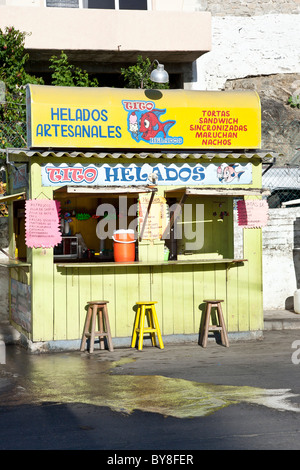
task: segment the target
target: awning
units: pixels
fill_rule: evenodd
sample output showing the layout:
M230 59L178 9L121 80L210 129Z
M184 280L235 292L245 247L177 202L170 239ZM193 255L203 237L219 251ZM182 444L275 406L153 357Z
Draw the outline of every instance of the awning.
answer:
M158 190L154 187L146 186L110 186L106 187L98 186L64 186L59 188L54 191L56 193L81 194L116 194L118 195L131 193L129 194L148 193L155 192Z
M24 192L20 193L5 196L1 197L0 198L0 203L9 203L18 200L22 200L26 199L26 193Z
M209 161L213 159L221 159L219 160L230 159L237 160L242 159L249 160L251 159L268 160L277 156L272 150L260 150L220 151L209 151L195 152L186 150L184 151L172 152L168 151L162 152L155 151L147 152L143 151L139 152L125 151L120 152L104 151L99 152L95 151L90 151L86 152L82 151L56 150L44 150L38 149L34 150L24 149L0 149L1 154L6 152L10 161L27 161L33 158L41 157L46 159L53 158L58 158L62 159L69 158L92 158L108 160L112 159L116 160L121 159L131 160L132 159L152 159L157 160L161 159L172 160L185 160L189 159L193 160L197 160L201 159Z
M165 195L171 195L175 193L185 194L186 196L190 195L207 196L231 196L235 197L252 196L266 196L270 195L270 191L266 189L260 188L200 188L188 187L186 188L169 189L165 191Z

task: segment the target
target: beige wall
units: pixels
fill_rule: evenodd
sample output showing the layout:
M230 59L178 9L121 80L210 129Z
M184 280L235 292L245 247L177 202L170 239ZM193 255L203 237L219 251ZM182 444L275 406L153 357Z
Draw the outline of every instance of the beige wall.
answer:
M210 50L211 44L210 12L183 12L169 11L167 19L164 11L93 10L85 9L53 8L30 8L18 6L0 6L0 28L12 25L17 29L31 33L26 39L25 46L29 49L37 49L66 50L71 49L125 51L171 51L182 52L205 51Z

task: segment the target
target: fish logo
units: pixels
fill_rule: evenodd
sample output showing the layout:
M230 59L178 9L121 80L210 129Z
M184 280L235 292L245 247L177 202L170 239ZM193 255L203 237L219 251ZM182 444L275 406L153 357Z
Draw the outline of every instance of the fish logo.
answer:
M234 164L230 165L223 164L225 165L220 165L217 169L217 175L220 182L229 183L233 181L236 178L240 179L240 177L246 172L243 170L238 171L238 165Z
M137 142L144 141L151 144L182 144L184 138L180 137L172 137L168 135L171 128L176 124L176 120L168 120L164 122L161 121L161 116L166 113L166 109L156 109L154 102L138 101L129 101L125 100L122 102L125 111L127 111L127 120L128 130L132 138Z
M147 112L142 115L140 120L139 131L143 140L150 141L150 139L155 137L161 132L163 133L163 137L166 138L169 130L176 122L172 120L167 121L163 123L159 120L160 116L166 112L166 110L162 110L154 109L153 111Z

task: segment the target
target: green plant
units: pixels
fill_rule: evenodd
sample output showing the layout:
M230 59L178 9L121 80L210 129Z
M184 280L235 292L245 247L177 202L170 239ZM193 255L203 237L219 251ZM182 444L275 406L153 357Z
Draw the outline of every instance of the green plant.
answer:
M291 95L288 100L288 104L293 108L299 108L300 110L300 96L298 95Z
M25 52L25 40L28 33L19 31L13 27L6 27L4 31L0 29L0 110L0 148L15 147L26 147L26 84L44 84L43 79L27 73L26 66L29 58L29 54ZM98 79L90 79L87 72L73 65L69 64L67 55L62 51L60 57L52 56L50 60L50 67L53 71L51 85L87 87L92 86L98 86Z
M19 147L26 145L26 128L25 124L26 118L26 83L34 83L43 84L43 79L27 74L25 67L29 57L24 48L24 44L27 33L18 31L13 27L6 27L4 31L0 30L0 81L3 82L2 91L2 103L0 103L0 147L3 148L10 146Z
M143 88L148 89L168 89L170 85L166 84L160 84L152 82L149 77L151 70L151 62L149 58L144 59L139 54L137 61L135 65L128 66L127 68L121 68L121 75L123 76L125 83L125 88L141 88L141 83L143 80Z
M52 80L51 84L58 86L66 86L89 87L95 87L99 86L97 78L90 79L88 73L84 70L69 63L67 55L62 51L59 57L55 56L55 55L50 58L50 64L49 68L53 71L52 76Z

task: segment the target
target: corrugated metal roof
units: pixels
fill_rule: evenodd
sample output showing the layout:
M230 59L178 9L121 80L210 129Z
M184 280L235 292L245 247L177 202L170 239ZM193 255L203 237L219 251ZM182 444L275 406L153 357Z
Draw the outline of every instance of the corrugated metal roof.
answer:
M39 157L48 158L52 157L59 158L75 158L79 157L84 158L115 159L134 159L132 158L141 159L183 159L204 159L211 160L215 158L226 159L226 158L235 159L245 158L248 159L256 158L260 159L271 158L275 156L273 152L265 151L254 151L215 152L171 152L110 152L100 151L102 152L60 150L62 151L46 150L10 149L8 151L9 156L13 158L15 156L30 158ZM5 150L0 150L1 152L5 153Z

